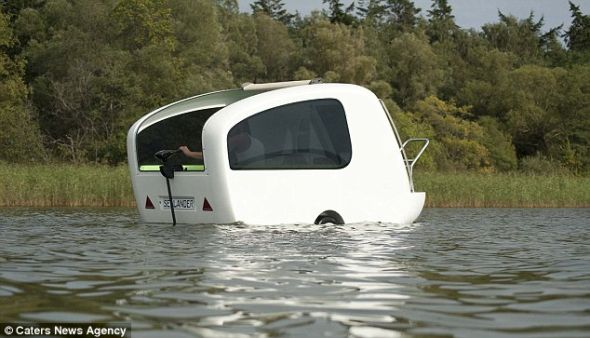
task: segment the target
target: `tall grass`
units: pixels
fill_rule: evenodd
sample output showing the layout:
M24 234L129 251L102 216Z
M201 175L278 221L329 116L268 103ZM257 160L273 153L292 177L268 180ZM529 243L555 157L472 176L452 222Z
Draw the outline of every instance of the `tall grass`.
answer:
M0 206L62 207L63 206L72 207L83 206L108 207L122 206L127 207L135 205L127 166L82 165L62 164L27 165L0 164Z
M578 177L566 175L535 175L514 173L502 174L460 173L417 173L415 179L416 191L425 191L427 196L426 207L499 207L590 207L590 177Z
M545 176L521 174L439 173L417 172L415 179L416 191L426 191L427 198L426 207L590 207L590 177L579 177L559 175L553 176L549 175ZM0 207L22 206L37 207L75 207L79 206L92 207L134 207L135 203L127 166L123 165L115 167L99 165L50 164L40 165L20 165L0 163Z

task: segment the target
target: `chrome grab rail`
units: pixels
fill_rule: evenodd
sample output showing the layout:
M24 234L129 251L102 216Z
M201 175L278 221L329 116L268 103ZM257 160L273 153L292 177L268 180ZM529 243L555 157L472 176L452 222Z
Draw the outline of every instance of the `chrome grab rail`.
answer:
M400 136L392 117L383 101L379 100L382 107L389 121L393 131L398 144L401 144L400 151L402 154L409 180L410 188L412 192L414 192L413 175L413 167L422 154L425 150L429 144L429 139L425 138L411 138L407 140L402 144ZM406 145L413 142L418 142L416 141L421 141L425 142L424 144L416 156L412 159L408 159L405 149Z
M411 190L414 191L413 176L413 168L415 164L428 146L430 142L428 138L408 138L402 145L400 149L403 155L404 160L406 164L407 171L410 178L410 182ZM408 158L406 154L405 148L407 144L413 143L414 142L424 142L421 148L415 157L411 159Z

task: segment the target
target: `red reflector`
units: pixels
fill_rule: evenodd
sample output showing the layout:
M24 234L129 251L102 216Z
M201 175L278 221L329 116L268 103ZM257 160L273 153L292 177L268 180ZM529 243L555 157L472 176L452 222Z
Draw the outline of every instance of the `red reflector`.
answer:
M206 198L204 198L204 200L202 210L205 211L213 211L213 209L210 204Z
M150 196L146 196L145 209L155 209L155 208L152 202L149 197Z

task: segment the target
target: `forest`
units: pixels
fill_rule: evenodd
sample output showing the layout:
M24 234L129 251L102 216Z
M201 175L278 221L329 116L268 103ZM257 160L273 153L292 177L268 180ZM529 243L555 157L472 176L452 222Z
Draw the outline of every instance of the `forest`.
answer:
M282 0L261 0L253 2L250 13L239 12L237 0L0 0L0 163L45 163L118 164L126 161L125 139L127 130L137 118L158 107L179 99L218 89L237 87L244 82L273 82L321 77L326 82L356 83L372 90L385 102L404 138L411 136L429 137L433 142L418 166L428 171L559 173L588 176L590 172L590 14L582 12L576 1L569 2L570 26L545 27L543 18L532 12L524 19L498 12L498 20L474 30L458 27L448 0L432 0L430 8L418 8L411 0L358 0L348 7L337 0L322 0L327 9L306 15L287 12Z

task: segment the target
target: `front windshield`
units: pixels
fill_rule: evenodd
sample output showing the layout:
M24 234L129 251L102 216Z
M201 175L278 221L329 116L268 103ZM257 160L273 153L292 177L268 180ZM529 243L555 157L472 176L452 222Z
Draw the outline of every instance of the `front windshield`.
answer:
M171 117L158 122L142 130L137 136L137 152L139 168L140 171L159 171L159 167L162 163L154 157L155 153L163 149L175 150L182 145L186 145L192 151L201 152L203 148L202 143L202 133L203 127L208 118L222 108L220 107L195 111ZM167 162L179 170L188 171L202 171L205 169L203 159L198 159L185 156L181 153L171 156Z

